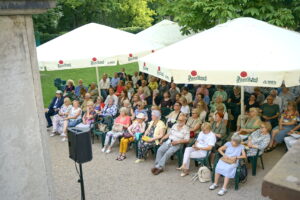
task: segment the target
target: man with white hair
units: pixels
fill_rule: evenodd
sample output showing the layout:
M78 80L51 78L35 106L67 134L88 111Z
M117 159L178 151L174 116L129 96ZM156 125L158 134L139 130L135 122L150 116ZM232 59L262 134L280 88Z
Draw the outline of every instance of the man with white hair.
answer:
M47 107L49 108L45 110L45 115L48 125L47 123L47 128L49 128L53 125L52 124L51 116L53 116L57 114L60 108L63 104L64 100L63 99L63 94L61 90L57 90L56 92L56 96L53 98L51 104Z
M189 142L190 136L190 132L188 126L185 125L187 118L184 114L181 114L178 119L176 125L175 123L169 132L169 133L164 136L161 140L161 141L162 145L158 149L155 162L155 167L150 171L155 175L157 175L162 172L167 160L180 149L181 145ZM162 141L166 139L167 139L167 141L163 143L162 142Z

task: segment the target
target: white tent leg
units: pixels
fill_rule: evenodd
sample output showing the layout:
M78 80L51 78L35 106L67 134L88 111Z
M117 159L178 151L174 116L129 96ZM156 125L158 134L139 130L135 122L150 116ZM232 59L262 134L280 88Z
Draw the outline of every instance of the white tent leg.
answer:
M241 127L243 127L245 122L244 115L245 115L244 102L244 86L241 86Z
M99 76L98 66L96 66L96 73L97 81L98 95L101 96L100 87L99 88L100 84L99 81L100 83Z

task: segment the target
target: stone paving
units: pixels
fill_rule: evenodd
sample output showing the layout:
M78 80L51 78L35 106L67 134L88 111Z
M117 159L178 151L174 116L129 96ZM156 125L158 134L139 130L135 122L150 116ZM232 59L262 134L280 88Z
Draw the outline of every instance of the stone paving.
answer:
M121 162L116 160L118 148L117 143L110 154L105 154L101 152L99 141L97 140L93 146L93 161L83 164L83 171L85 184L86 200L115 200L119 199L126 200L154 199L167 200L179 199L188 200L204 199L208 200L222 199L239 200L243 199L258 200L268 199L261 196L261 186L263 177L281 157L285 152L283 147L278 148L270 153L264 154L264 159L265 169L264 171L258 163L257 175L255 177L249 174L247 182L240 185L240 189L235 192L233 181L230 184L229 191L225 196L221 197L217 196L217 191L208 191L209 183L200 183L199 181L191 182L192 175L185 177L180 177L180 172L176 171L177 164L177 160L169 161L164 172L157 176L153 176L150 171L154 163L154 159L151 155L145 162L138 164L134 164L135 156L132 149L129 151L127 159ZM62 142L59 136L49 138L49 146L52 159L52 167L56 196L58 200L73 200L80 199L80 186L77 182L78 178L73 161L69 159L67 142ZM191 163L191 168L193 173L197 172L197 168ZM249 166L250 174L251 167Z

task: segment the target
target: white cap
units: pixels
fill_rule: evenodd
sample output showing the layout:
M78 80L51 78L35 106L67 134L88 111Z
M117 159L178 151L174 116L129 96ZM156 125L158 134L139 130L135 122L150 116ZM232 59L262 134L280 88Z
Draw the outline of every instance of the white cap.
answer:
M62 94L62 91L61 90L57 90L56 93L57 94Z
M138 119L145 119L145 115L143 113L139 113L136 117Z

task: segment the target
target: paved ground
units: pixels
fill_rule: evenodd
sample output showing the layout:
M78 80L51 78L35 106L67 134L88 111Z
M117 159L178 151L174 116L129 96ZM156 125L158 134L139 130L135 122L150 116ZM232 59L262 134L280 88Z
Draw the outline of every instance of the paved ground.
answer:
M284 153L284 148L278 148L272 152L264 155L265 170L262 170L259 164L256 177L249 175L246 184L240 184L240 189L236 192L233 187L233 181L230 185L229 192L223 197L219 197L216 191L208 191L209 183L201 183L198 181L192 184L191 175L186 177L180 177L180 173L176 170L176 160L168 162L165 172L157 176L153 176L150 171L154 161L151 156L146 162L138 164L134 163L135 157L131 149L127 159L121 162L116 160L118 147L116 145L111 154L103 154L100 150L100 145L98 140L93 146L93 161L83 164L83 171L85 184L86 200L115 200L119 199L126 200L154 199L167 200L180 199L187 200L206 199L204 200L227 199L234 200L249 199L253 200L268 199L262 197L260 193L261 189L262 179L264 176L280 158ZM77 182L78 177L72 160L68 158L68 144L60 141L61 137L57 136L52 138L49 137L49 143L52 162L55 190L58 200L80 200L80 186ZM195 173L197 169L192 163L192 169Z

